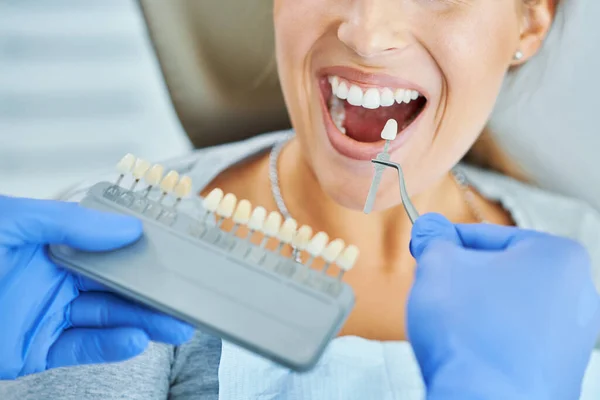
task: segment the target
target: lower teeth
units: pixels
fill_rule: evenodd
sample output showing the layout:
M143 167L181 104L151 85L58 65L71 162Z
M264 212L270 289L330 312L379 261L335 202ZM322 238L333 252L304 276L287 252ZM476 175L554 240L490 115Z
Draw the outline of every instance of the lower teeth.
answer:
M345 120L345 109L343 104L341 100L336 96L332 96L329 106L329 110L333 121L337 128L344 134L346 134L346 130L343 125Z

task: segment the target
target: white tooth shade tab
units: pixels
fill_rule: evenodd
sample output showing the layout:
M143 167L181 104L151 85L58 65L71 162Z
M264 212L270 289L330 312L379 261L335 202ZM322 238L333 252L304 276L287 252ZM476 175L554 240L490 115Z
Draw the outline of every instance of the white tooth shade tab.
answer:
M192 188L192 181L190 177L188 176L183 176L179 181L173 190L174 193L177 198L183 198L185 197L191 192Z
M258 206L253 210L248 223L248 228L254 231L261 231L264 225L267 213L265 208Z
M230 218L232 215L236 205L237 201L236 196L232 193L227 193L220 202L218 207L216 211L216 214L224 218Z
M302 251L306 249L311 238L313 231L311 227L307 225L302 225L298 230L294 236L292 241L292 245L298 250Z
M224 196L224 192L219 188L214 188L203 200L203 208L210 212L215 212L219 206L220 203Z
M246 199L241 199L238 203L234 213L232 219L235 224L246 224L249 222L252 210L251 203Z
M370 88L366 90L362 99L362 107L369 109L376 109L380 107L381 103L380 91L376 88Z
M347 102L352 105L355 106L361 106L362 104L363 97L363 93L361 88L355 85L351 85L351 86L348 93Z
M328 263L333 263L340 254L344 248L345 244L342 239L335 239L329 243L325 249L324 249L321 257Z
M339 99L346 100L348 96L349 92L349 90L348 85L344 82L340 82L338 87L337 88L336 95Z
M396 138L398 130L398 125L396 120L394 119L389 119L386 123L381 133L381 138L385 140L392 141Z
M118 162L116 168L119 173L123 175L128 174L132 169L133 168L136 161L136 157L132 154L128 153Z
M348 245L337 258L334 262L344 271L348 271L352 269L357 260L359 255L359 251L357 247L353 245Z
M279 231L278 235L278 239L282 242L288 244L292 242L294 236L297 229L297 221L292 218L287 218L283 223Z
M306 249L311 256L316 257L320 256L326 246L329 239L328 235L324 232L319 232L315 234L309 242Z
M384 88L381 93L381 106L386 107L391 106L395 104L395 100L393 91L392 90L388 88Z
M277 236L281 226L282 220L283 219L280 213L273 211L267 217L263 226L262 231L266 236L273 237Z
M140 180L150 168L151 164L147 161L142 159L137 159L133 168L133 172L132 173L133 177L137 180Z
M173 190L179 179L179 175L177 171L171 170L173 171L168 172L162 180L161 179L160 186L162 192L167 193L171 192Z
M164 168L163 166L159 164L155 164L147 171L144 177L145 182L149 185L154 186L158 185L161 180L162 177L164 172Z

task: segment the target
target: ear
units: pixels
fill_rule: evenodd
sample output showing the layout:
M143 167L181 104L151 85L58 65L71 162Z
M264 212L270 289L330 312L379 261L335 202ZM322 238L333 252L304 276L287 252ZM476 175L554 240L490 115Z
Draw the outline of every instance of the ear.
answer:
M521 32L519 44L519 49L523 55L522 59L514 61L514 66L525 62L536 54L539 50L550 29L554 19L556 6L559 0L522 0L522 17Z

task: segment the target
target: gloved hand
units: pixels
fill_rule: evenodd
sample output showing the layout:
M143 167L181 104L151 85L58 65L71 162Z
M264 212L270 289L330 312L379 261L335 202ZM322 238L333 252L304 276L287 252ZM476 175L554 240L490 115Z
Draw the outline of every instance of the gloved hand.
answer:
M59 268L50 261L46 252L47 243L62 244L88 251L104 251L118 248L138 239L142 232L141 222L132 218L86 209L73 203L5 197L0 196L0 379L11 379L57 367L85 364L123 361L143 352L150 340L177 345L189 340L193 334L193 328L181 322L126 301L107 291L99 285Z
M418 219L414 225L410 249L417 262L415 281L407 304L407 331L427 388L428 400L497 400L546 400L579 398L584 374L600 329L600 297L592 281L590 260L582 247L570 240L536 232L488 224L454 225L440 215L428 214Z

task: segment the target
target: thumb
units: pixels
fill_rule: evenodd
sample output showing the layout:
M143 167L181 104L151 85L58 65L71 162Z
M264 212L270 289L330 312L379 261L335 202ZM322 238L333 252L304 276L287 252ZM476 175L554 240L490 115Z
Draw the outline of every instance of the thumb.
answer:
M121 247L138 239L142 233L142 225L140 221L132 217L85 208L73 203L49 200L42 200L0 196L0 246L14 247L29 244L61 244L88 251L106 251Z
M416 220L412 230L410 246L410 251L415 259L419 259L428 247L434 242L441 241L450 242L457 245L462 246L462 242L458 233L454 225L450 221L440 214L434 213L429 213L423 215Z

